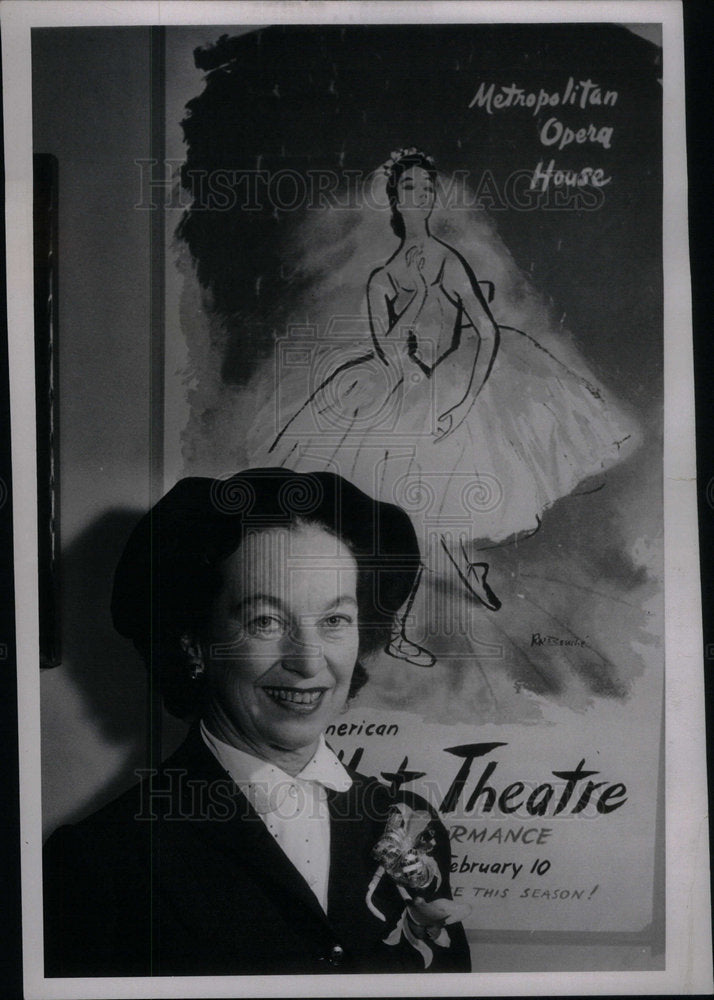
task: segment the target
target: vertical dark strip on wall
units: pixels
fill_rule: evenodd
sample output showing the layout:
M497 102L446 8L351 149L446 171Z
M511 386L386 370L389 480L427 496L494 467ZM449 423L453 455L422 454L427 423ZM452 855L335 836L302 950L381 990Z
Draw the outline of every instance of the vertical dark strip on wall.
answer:
M150 237L150 351L149 450L150 504L154 505L163 493L164 385L165 267L164 190L159 182L149 213ZM165 79L166 75L165 31L163 27L155 26L150 29L150 154L154 179L163 180L165 165ZM149 671L147 715L148 731L147 748L149 769L154 770L160 766L162 746L160 668L156 656L161 644L154 640L160 632L160 603L152 593L152 637ZM158 853L160 849L157 830L152 832L151 911L151 939L148 943L151 975L156 972L153 959L159 943L158 913L154 906ZM152 545L152 559L157 558L157 548ZM152 566L152 577L157 568Z
M59 577L59 426L58 393L59 384L58 353L58 161L54 155L34 153L33 158L34 294L36 426L38 507L38 546L40 661L41 667L55 667L61 663L61 641Z
M150 212L151 268L151 392L150 409L151 433L150 448L151 502L156 502L163 493L164 384L165 267L165 245L164 190L159 182ZM151 27L150 150L155 180L163 181L166 159L165 124L166 112L165 84L166 80L165 27Z

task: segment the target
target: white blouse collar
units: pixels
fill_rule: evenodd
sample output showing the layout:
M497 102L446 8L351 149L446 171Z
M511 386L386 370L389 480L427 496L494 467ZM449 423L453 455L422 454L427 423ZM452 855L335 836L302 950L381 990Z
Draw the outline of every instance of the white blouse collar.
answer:
M312 785L319 796L324 798L327 788L339 792L348 791L353 781L340 761L328 746L321 734L316 752L302 770L294 778L276 765L229 745L212 734L201 720L200 729L203 740L214 756L249 800L258 813L265 814L279 809L291 787L300 786L306 791Z

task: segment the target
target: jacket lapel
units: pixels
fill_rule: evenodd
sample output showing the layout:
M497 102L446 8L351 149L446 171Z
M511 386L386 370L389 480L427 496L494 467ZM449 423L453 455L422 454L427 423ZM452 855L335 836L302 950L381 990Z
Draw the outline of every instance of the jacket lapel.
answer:
M354 929L355 915L360 914L369 919L366 895L372 878L379 866L370 853L378 838L379 824L375 819L371 824L365 810L361 785L358 778L347 792L342 793L328 792L328 799L332 818L331 827L330 874L328 898L328 913L331 921L337 929Z
M327 917L314 894L303 877L278 845L263 821L205 745L198 729L193 728L179 751L163 766L186 770L193 786L197 787L195 780L207 788L213 783L220 783L226 793L220 798L228 817L199 819L200 834L210 842L212 849L233 858L238 866L254 874L265 889L281 901L281 908L294 911L297 904L309 911L314 918L326 924ZM195 806L190 788L187 782L183 805L184 815L190 815ZM303 919L295 914L293 919Z

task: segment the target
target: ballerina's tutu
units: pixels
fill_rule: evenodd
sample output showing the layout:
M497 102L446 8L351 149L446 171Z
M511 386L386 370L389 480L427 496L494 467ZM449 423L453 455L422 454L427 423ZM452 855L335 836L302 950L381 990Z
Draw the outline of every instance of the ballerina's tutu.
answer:
M592 477L602 473L633 452L640 433L599 388L567 367L527 334L501 326L501 343L491 372L463 422L440 440L438 435L439 378L425 379L408 359L400 365L398 351L391 352L386 366L371 350L345 355L328 376L310 386L303 372L288 373L281 382L278 403L270 398L254 420L247 442L251 464L283 465L298 471L333 470L376 498L399 504L412 516L426 553L429 535L439 531L475 544L496 543L536 528L545 509Z

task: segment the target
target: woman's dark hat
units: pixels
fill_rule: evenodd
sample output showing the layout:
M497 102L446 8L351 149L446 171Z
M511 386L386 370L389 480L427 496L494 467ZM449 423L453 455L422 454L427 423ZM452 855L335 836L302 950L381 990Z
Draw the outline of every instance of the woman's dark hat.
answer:
M227 479L187 478L180 480L136 525L127 543L115 574L111 609L115 629L145 651L162 635L200 628L216 590L220 563L239 546L246 532L293 524L297 519L318 523L344 541L355 556L362 580L370 580L366 604L374 625L383 624L401 607L411 591L421 560L415 531L407 514L398 506L374 500L345 479L328 472L298 473L280 468L248 469Z

